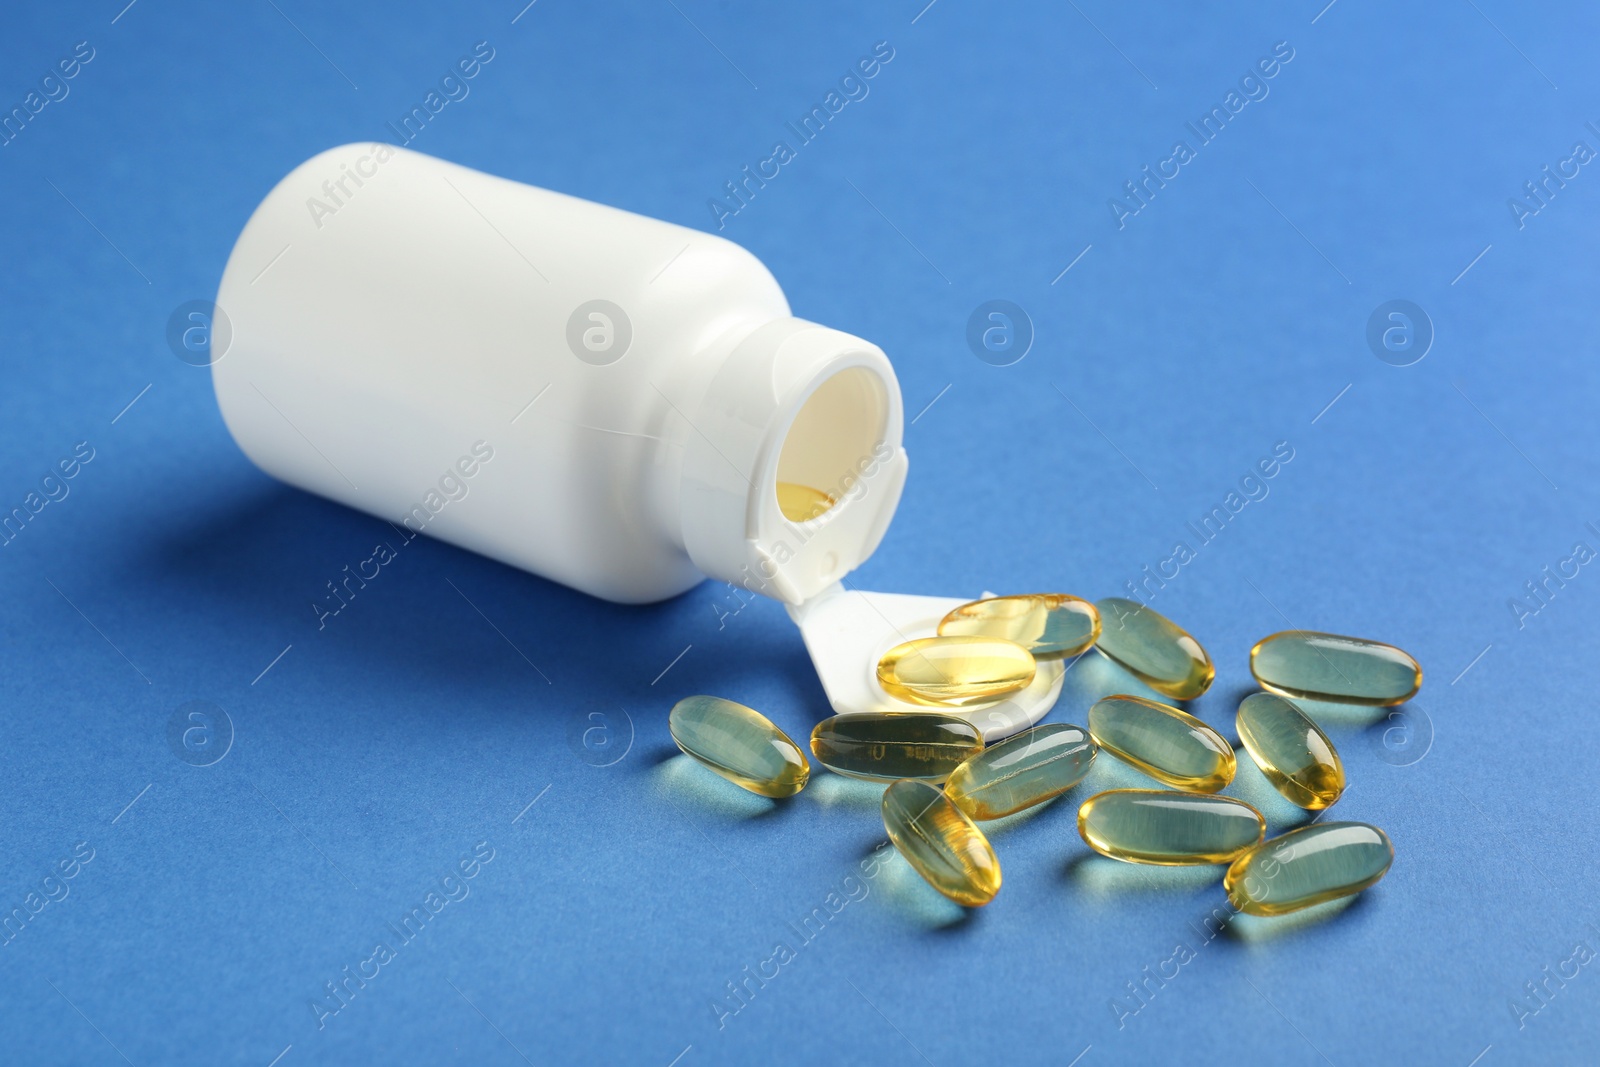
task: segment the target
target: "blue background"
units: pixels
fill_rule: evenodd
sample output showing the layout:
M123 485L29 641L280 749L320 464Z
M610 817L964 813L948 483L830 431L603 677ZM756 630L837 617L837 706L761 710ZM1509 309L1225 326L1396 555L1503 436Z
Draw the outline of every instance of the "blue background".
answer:
M1507 602L1583 543L1600 548L1595 363L1597 174L1587 165L1520 227L1506 201L1582 141L1600 149L1593 7L1468 0L1410 13L1357 0L1185 10L1124 4L814 3L767 10L705 0L608 5L555 1L355 7L288 0L221 5L113 1L8 11L0 102L11 108L81 39L96 55L0 155L3 237L0 505L9 512L81 441L95 457L1 552L0 910L18 909L80 841L94 857L0 949L0 1044L15 1063L712 1063L1213 1062L1594 1063L1600 967L1546 978L1600 947L1593 899L1597 575L1584 567L1519 620ZM854 582L865 589L964 596L986 589L1112 595L1153 566L1281 440L1295 457L1153 601L1213 651L1219 680L1191 709L1230 734L1253 640L1291 625L1388 639L1419 657L1428 681L1401 717L1316 709L1344 756L1352 786L1334 814L1384 826L1397 848L1389 877L1350 906L1279 921L1241 919L1207 941L1201 920L1224 901L1219 870L1144 870L1091 856L1074 831L1074 798L992 827L1006 885L991 907L964 915L919 883L898 857L860 872L883 835L875 790L819 771L805 794L778 806L745 795L673 754L665 717L677 697L707 691L750 703L799 736L826 711L799 637L776 603L739 604L716 582L653 608L614 607L433 541L418 541L319 632L308 602L391 533L378 521L273 482L246 462L220 422L207 372L175 359L164 335L174 307L210 295L248 212L291 167L332 144L378 138L481 39L496 57L411 145L421 152L702 229L716 227L706 203L882 40L894 60L722 230L768 263L800 315L877 341L894 359L905 393L912 472L896 523ZM1121 230L1107 204L1283 40L1295 58ZM312 1005L482 840L495 858L320 1029ZM996 368L967 347L967 317L991 298L1021 304L1036 334L1026 359ZM1367 346L1368 315L1402 297L1423 307L1437 336L1420 363L1391 367ZM236 736L220 763L192 767L167 741L173 712L196 699L225 708ZM1051 720L1083 722L1090 701L1134 683L1093 655L1076 665ZM721 999L782 940L796 956L741 1002ZM1259 802L1277 831L1296 819L1247 765L1231 792ZM1140 1002L1126 988L1162 970L1181 942L1194 956ZM1102 757L1087 789L1137 778ZM831 917L808 942L789 927L818 907Z

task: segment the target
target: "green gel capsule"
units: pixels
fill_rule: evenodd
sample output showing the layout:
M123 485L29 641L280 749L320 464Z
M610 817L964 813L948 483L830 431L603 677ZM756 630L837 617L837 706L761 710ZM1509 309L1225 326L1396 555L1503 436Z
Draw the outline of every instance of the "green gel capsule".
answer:
M882 811L884 825L894 846L929 884L956 903L974 908L988 903L1001 888L1001 872L998 859L983 833L936 787L920 781L902 780L892 783L883 794Z
M1415 659L1399 648L1376 641L1309 631L1283 631L1262 639L1250 650L1250 671L1264 689L1293 698L1378 706L1400 704L1417 694L1422 683L1422 670Z
M1237 761L1231 744L1215 730L1197 718L1177 708L1129 695L1111 695L1096 702L1089 711L1089 730L1097 743L1108 752L1168 786L1190 792L1213 793L1225 787L1234 777Z
M1082 804L1078 814L1079 833L1092 849L1115 860L1156 865L1227 864L1262 841L1265 831L1265 819L1252 805L1227 797L1159 790L1122 789L1099 793Z
M1290 701L1272 693L1256 693L1246 698L1238 709L1236 723L1239 735L1251 757L1271 784L1289 801L1308 810L1321 810L1335 803L1345 788L1345 777L1340 758L1326 734Z
M1098 747L1083 728L1066 724L1050 724L1021 732L965 760L951 774L945 786L945 793L963 813L975 820L991 820L1034 806L1070 790L1088 774Z
M1102 629L1095 647L1108 658L1125 668L1157 691L1178 700L1190 699L1206 691L1214 680L1215 670L1209 655L1193 637L1166 617L1133 600L1113 597L1099 600L1095 605L1101 615Z
M811 768L802 750L782 731L754 709L722 698L699 695L680 700L669 713L669 731L681 751L736 784L763 797L780 798L797 794L807 783Z
M955 716L931 713L853 713L833 716L818 723L811 734L810 745L813 756L831 770L850 777L881 781L913 779L928 782L942 782L964 761L984 749L981 731L967 720Z
M1380 880L1393 863L1393 845L1383 830L1358 822L1333 822L1303 827L1269 840L1242 855L1232 863L1223 882L1232 907L1246 914L1268 916L1285 914L1363 891Z
M1101 626L1099 615L1093 604L1080 598L1064 594L1032 594L990 598L969 603L953 610L939 624L937 634L998 637L1020 644L1036 657L1077 655L1092 645L1099 635Z

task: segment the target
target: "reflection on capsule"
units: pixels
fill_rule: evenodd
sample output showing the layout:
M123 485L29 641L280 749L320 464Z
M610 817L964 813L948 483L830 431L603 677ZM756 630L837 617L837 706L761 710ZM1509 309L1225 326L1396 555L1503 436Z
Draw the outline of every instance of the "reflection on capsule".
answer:
M1083 803L1078 814L1079 833L1090 847L1107 857L1130 862L1161 865L1226 864L1262 840L1266 828L1263 816L1250 804L1227 797L1160 790L1118 789L1099 793Z
M1093 604L1078 597L1062 594L1032 594L990 598L969 603L953 610L938 624L938 634L946 636L960 635L999 637L1023 646L1036 657L1077 655L1094 643L1100 632L1101 624L1098 612Z
M795 795L807 784L811 767L800 747L770 721L749 707L718 697L699 695L682 699L669 712L669 730L679 749L725 778L750 791L766 797L779 798Z
M1335 803L1345 788L1345 776L1340 758L1327 735L1289 700L1271 693L1256 693L1246 698L1239 707L1236 720L1237 730L1248 752L1269 782L1289 801L1308 810L1321 810Z
M1113 597L1099 600L1095 605L1101 615L1102 629L1095 647L1110 659L1122 666L1156 690L1175 699L1186 700L1202 694L1212 683L1215 673L1211 659L1199 642L1169 619L1134 600Z
M994 700L1025 688L1034 678L1036 667L1034 657L1017 643L998 638L972 636L918 638L896 646L883 655L877 667L877 679L886 693L905 702L934 706L962 706Z
M1393 846L1386 834L1376 827L1357 822L1332 822L1303 827L1269 840L1240 856L1231 865L1223 882L1233 908L1251 915L1281 915L1359 892L1378 882L1393 864Z
M812 756L835 772L862 779L888 781L905 778L942 783L960 763L983 750L982 733L969 721L948 714L920 713L854 713L833 716L817 724L810 738Z
M945 786L945 793L957 807L974 820L987 820L999 818L1041 803L1072 789L1088 773L1096 753L1096 744L1082 728L1067 724L1051 724L1023 731L967 759L952 772Z
M1089 730L1100 747L1168 786L1192 792L1213 793L1225 787L1235 777L1236 759L1231 743L1201 720L1179 709L1131 695L1111 695L1096 702L1089 711Z
M1381 706L1400 704L1419 692L1423 672L1415 659L1401 649L1380 642L1311 631L1283 631L1264 638L1253 647L1250 656L1251 671L1263 688L1285 696L1304 699Z
M893 844L917 872L938 891L957 903L971 907L987 904L1001 888L1001 872L998 859L983 833L936 787L920 781L896 781L885 790L882 805L883 822Z

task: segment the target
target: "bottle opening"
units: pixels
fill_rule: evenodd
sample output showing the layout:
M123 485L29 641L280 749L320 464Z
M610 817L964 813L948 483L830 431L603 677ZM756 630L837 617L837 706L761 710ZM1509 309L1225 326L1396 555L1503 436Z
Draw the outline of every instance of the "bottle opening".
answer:
M843 499L858 499L867 489L862 479L893 454L885 439L890 404L881 377L863 367L851 367L827 378L807 399L792 421L780 451L775 488L781 513L793 523L819 519Z

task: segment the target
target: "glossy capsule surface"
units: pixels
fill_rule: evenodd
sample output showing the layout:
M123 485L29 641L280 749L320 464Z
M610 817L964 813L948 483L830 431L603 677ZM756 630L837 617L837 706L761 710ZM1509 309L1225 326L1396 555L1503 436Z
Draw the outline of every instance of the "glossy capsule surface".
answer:
M918 873L943 895L963 906L975 907L988 903L1001 888L1001 872L998 859L983 833L937 788L921 781L903 780L892 783L883 794L882 811L884 825L892 843Z
M1227 864L1263 840L1266 821L1256 809L1245 802L1226 797L1169 791L1122 789L1099 793L1081 805L1078 815L1079 833L1092 849L1115 860L1160 865Z
M1271 693L1256 693L1246 698L1238 709L1236 723L1239 735L1252 759L1270 783L1289 801L1307 810L1321 810L1335 803L1345 788L1345 775L1337 752L1325 733L1289 700Z
M780 511L791 522L803 522L816 518L833 506L836 501L830 494L803 484L780 481L775 485Z
M1021 646L1001 638L974 636L940 636L911 640L895 646L882 656L877 668L877 678L884 691L896 699L927 706L959 707L995 700L1025 688L1033 679L1037 668L1033 656Z
M685 753L737 785L762 796L780 798L795 795L807 784L811 765L799 746L765 717L749 707L722 698L699 695L680 700L669 713L669 729L676 744Z
M1090 734L1103 749L1168 786L1185 791L1212 793L1224 788L1234 777L1237 763L1233 748L1225 738L1198 718L1174 707L1130 695L1112 695L1095 702L1088 715Z
M1211 659L1199 642L1168 618L1133 600L1113 597L1099 600L1095 605L1101 615L1101 632L1095 647L1103 654L1128 670L1157 691L1175 699L1186 700L1202 694L1211 684L1216 674Z
M1098 747L1085 729L1067 724L1051 724L1023 731L967 759L953 771L945 785L945 795L969 817L978 820L996 819L1044 802L1073 788L1088 773Z
M941 635L989 636L1007 639L1029 650L1035 657L1076 655L1091 646L1099 636L1101 625L1098 612L1091 602L1066 594L1032 594L990 598L969 603L953 610L940 622L937 632Z
M832 716L816 725L810 739L812 756L835 772L851 777L882 781L913 779L942 783L962 762L984 750L981 730L963 718L931 712L917 713L857 713Z
M1251 915L1280 915L1360 892L1379 881L1393 864L1393 845L1381 829L1358 822L1331 822L1304 827L1271 839L1245 853L1232 863L1223 882L1232 907Z
M1250 652L1250 670L1262 687L1288 697L1376 706L1385 706L1405 702L1418 692L1422 683L1422 670L1416 660L1398 647L1370 640L1309 631L1283 631L1264 638Z

